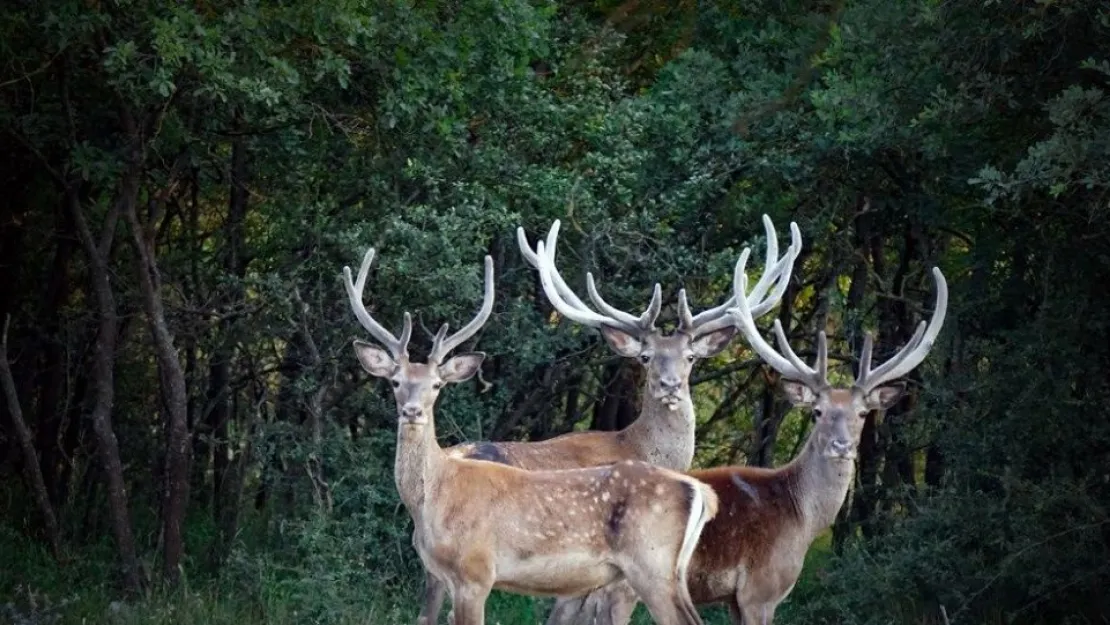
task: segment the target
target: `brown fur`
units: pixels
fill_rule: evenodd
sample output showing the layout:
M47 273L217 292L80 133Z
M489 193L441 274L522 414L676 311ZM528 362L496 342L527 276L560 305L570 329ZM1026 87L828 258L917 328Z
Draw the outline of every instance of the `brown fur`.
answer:
M533 442L489 442L460 444L447 450L449 455L470 459L491 461L532 470L537 469L552 470L599 466L636 458L635 450L626 445L620 432L589 431L568 433L549 440ZM490 448L495 449L497 453L490 453ZM496 459L489 456L501 456Z
M719 514L706 525L690 565L689 586L692 598L698 603L730 600L736 589L731 588L723 595L711 588L708 575L746 565L750 570L766 567L771 561L779 534L798 530L803 522L801 507L796 495L797 467L788 466L778 470L753 467L726 467L690 472L691 476L711 486L720 500Z

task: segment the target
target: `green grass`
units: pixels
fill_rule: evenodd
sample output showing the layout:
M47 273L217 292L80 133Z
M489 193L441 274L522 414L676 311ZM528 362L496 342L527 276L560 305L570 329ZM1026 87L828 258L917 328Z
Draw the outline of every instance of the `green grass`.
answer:
M283 579L268 575L252 579L241 573L234 579L187 580L176 590L152 589L137 597L125 597L119 590L112 545L107 538L67 555L66 565L58 567L46 549L9 526L0 525L0 548L5 566L0 567L0 623L99 625L178 625L201 624L224 625L297 625L305 623L325 623L331 625L410 625L419 611L417 587L387 593L376 588L354 589L366 599L355 605L336 603L323 615L302 612L304 594L315 592L316 584L305 586L295 578ZM487 625L523 625L542 624L553 601L494 592L487 605ZM807 555L806 567L792 595L780 609L778 623L791 623L791 606L821 591L820 571L830 557L830 535L821 536ZM710 606L699 609L707 625L728 625L727 613L722 607ZM633 619L634 625L648 625L653 622L640 604Z

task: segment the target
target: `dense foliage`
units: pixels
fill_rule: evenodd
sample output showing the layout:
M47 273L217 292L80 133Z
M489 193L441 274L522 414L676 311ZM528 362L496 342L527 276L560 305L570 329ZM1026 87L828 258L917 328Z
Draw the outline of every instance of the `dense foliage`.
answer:
M403 310L414 311L421 351L430 343L425 329L470 318L480 299L480 259L492 253L498 277L496 311L476 343L489 354L481 380L447 391L437 411L441 442L546 438L573 428L621 428L636 412L640 369L614 356L594 332L558 319L516 248L516 226L536 238L557 218L564 220L560 266L569 280L593 269L612 302L638 310L658 280L670 311L682 286L700 309L724 299L741 248L762 254L761 214L800 224L806 245L779 315L803 354L823 327L846 374L866 329L877 330L884 355L905 341L932 304L930 267L943 268L952 292L946 329L903 404L867 424L856 485L831 540L780 614L782 622L942 623L941 605L952 623L1098 623L1110 618L1110 422L1100 415L1110 396L1110 55L1110 8L1092 0L867 0L715 2L488 0L443 3L348 0L295 3L60 1L10 3L0 15L0 263L10 380L0 412L0 620L119 622L407 622L414 618L418 566L392 480L393 404L387 388L361 373L349 345L361 332L347 306L339 274L371 245L380 249L369 289L374 314L398 325ZM795 452L809 425L775 395L775 378L739 340L693 374L700 426L697 464L782 464ZM504 623L542 620L543 604L503 596L495 613Z

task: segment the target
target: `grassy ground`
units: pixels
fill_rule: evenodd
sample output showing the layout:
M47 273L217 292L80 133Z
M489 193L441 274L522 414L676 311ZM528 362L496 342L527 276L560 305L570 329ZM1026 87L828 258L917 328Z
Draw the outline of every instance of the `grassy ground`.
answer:
M23 625L172 625L204 624L219 625L290 625L306 623L326 623L330 625L387 625L412 623L418 611L415 589L389 595L368 587L362 594L367 600L356 605L336 605L324 615L306 615L298 611L295 588L262 579L187 581L175 591L152 590L139 597L125 598L118 592L113 571L112 547L107 541L70 555L65 566L58 567L46 551L15 530L0 526L0 624ZM541 625L552 602L495 592L487 606L488 625ZM820 569L829 556L829 543L826 535L811 549L803 575L788 601L780 609L778 622L791 623L791 607L818 592ZM726 612L717 607L704 607L700 610L708 625L728 625ZM634 624L647 625L652 622L642 606L638 607Z

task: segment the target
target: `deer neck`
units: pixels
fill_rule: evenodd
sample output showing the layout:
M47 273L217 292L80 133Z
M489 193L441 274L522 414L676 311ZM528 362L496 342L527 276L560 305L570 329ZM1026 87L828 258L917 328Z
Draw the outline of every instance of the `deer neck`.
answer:
M827 457L818 447L815 433L811 433L804 448L790 464L795 476L795 497L799 511L801 512L811 540L833 524L846 498L850 486L854 478L855 465L853 461L838 460Z
M682 400L673 409L659 400L652 397L646 381L642 393L642 406L638 418L621 433L625 441L632 449L637 458L668 469L683 471L688 470L692 462L695 446L695 417L694 408L687 389Z
M399 425L395 461L395 482L402 500L411 514L415 517L423 507L428 486L434 484L439 475L445 459L445 454L436 439L433 416L429 414L427 424L420 426Z

